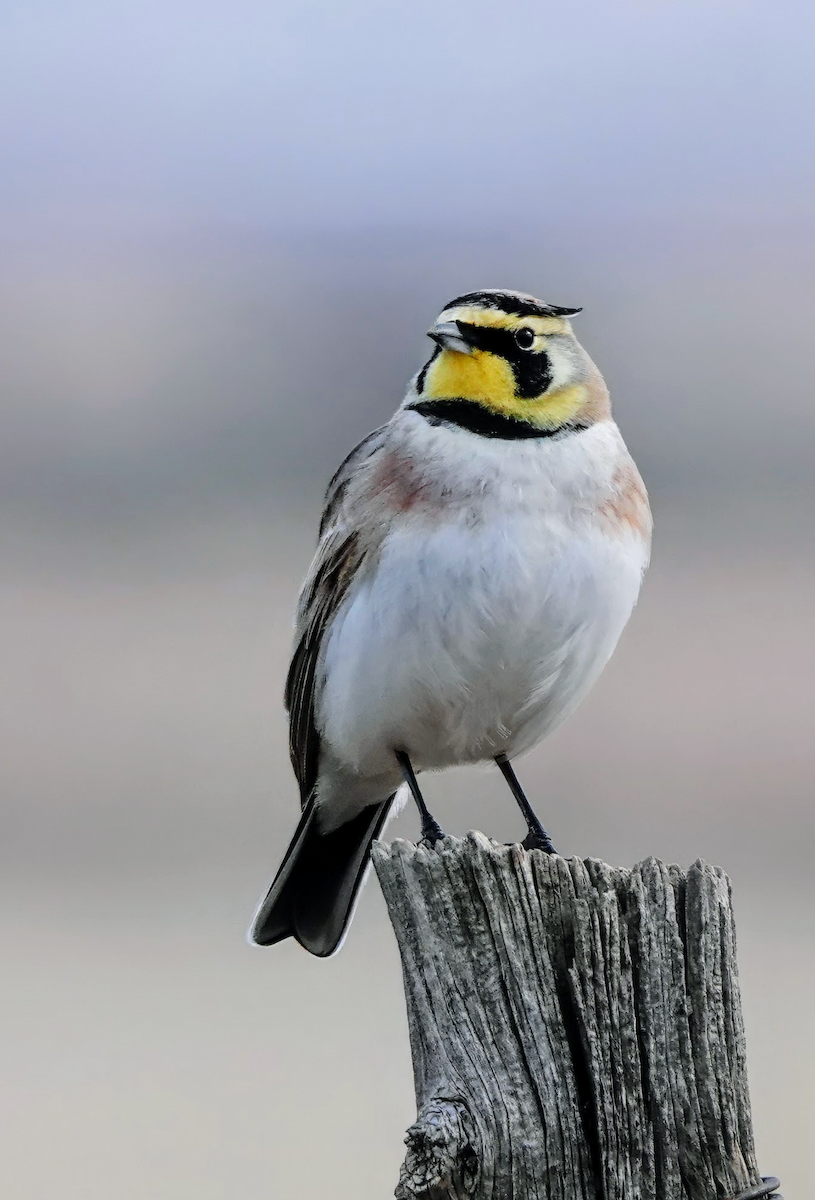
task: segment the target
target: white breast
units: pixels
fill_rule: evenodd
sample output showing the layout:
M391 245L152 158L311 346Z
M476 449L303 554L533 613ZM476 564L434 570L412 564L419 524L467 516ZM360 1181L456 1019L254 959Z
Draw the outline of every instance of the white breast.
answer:
M647 545L631 529L614 536L596 518L597 498L626 453L617 429L609 421L571 437L540 442L490 442L468 434L469 452L462 460L461 431L430 427L412 414L405 423L413 449L445 485L446 497L429 511L402 514L391 522L375 566L351 590L333 625L324 659L326 681L318 714L324 739L335 757L357 775L376 776L392 768L392 749L405 748L419 769L432 769L526 751L567 717L594 681L610 655L634 605L647 557Z

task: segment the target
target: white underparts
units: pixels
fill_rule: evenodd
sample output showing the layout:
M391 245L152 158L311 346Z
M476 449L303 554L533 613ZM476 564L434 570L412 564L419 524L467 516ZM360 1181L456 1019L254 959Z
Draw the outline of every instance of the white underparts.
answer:
M488 759L500 752L513 756L530 749L572 713L608 660L635 604L648 554L647 541L628 526L616 530L597 518L598 509L627 453L616 426L608 420L570 437L516 442L485 439L461 430L430 426L420 415L402 411L393 422L389 443L421 466L426 483L420 503L393 513L371 560L352 583L327 635L322 665L325 683L318 705L318 725L325 750L317 792L327 825L337 824L399 783L392 751L406 749L419 771Z

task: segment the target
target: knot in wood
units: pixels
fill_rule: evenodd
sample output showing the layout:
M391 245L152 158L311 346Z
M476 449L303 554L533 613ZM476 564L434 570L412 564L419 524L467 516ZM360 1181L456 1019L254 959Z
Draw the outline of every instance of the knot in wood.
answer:
M479 1157L474 1144L476 1139L474 1123L465 1105L458 1100L434 1097L422 1107L416 1122L408 1129L404 1140L408 1148L395 1193L396 1200L468 1200L476 1191L479 1173Z

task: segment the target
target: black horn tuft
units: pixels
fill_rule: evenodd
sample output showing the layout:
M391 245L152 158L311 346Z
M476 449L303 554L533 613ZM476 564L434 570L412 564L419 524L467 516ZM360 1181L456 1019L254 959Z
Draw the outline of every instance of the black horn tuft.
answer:
M582 311L580 307L568 307L546 304L526 294L496 289L489 289L462 294L446 304L443 311L460 306L475 306L495 309L511 315L526 316L535 316L570 317Z

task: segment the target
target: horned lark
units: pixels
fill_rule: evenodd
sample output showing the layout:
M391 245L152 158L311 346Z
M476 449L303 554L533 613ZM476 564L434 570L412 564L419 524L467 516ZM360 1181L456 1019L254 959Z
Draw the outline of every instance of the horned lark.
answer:
M318 548L300 596L293 656L286 686L292 764L301 790L303 815L274 882L255 919L251 937L264 946L292 936L316 956L330 955L340 944L368 863L370 845L381 831L401 784L407 784L421 812L423 838L432 843L444 835L423 802L416 774L460 764L495 761L522 810L529 831L523 845L553 853L553 846L525 797L510 763L556 728L576 707L606 664L636 601L649 556L651 517L644 485L611 415L608 392L600 373L573 334L569 319L580 310L545 304L526 294L497 289L469 293L450 301L428 333L435 346L391 421L365 438L344 461L328 486Z

